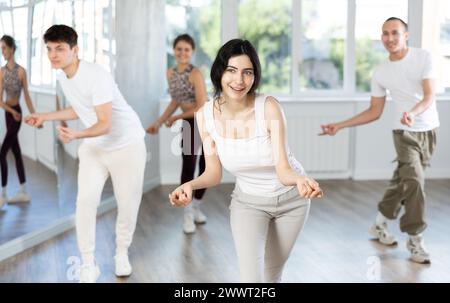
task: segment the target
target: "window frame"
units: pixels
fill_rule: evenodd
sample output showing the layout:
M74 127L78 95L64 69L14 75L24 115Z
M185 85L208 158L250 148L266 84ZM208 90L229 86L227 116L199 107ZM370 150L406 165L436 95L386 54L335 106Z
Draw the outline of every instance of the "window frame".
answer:
M28 3L20 5L11 5L8 7L3 7L2 9L10 13L12 22L12 33L14 36L14 17L13 10L21 8L28 7L27 34L27 49L23 52L26 53L27 59L26 69L28 73L29 80L31 79L32 69L31 54L32 56L32 42L33 38L32 36L34 12L35 5L48 0L29 0ZM115 0L108 0L109 2L108 10L107 14L109 26L110 30L108 34L109 51L107 51L105 55L106 55L110 58L109 63L110 70L113 72L116 64L116 56L114 53L114 33L115 11L114 13L115 5ZM55 84L44 84L36 85L29 82L30 90L35 91L53 92L55 89ZM98 46L93 44L94 49ZM62 0L65 1L71 1L69 0ZM12 1L9 2L12 4Z
M349 97L368 97L370 93L356 91L356 69L355 67L356 55L355 27L356 23L356 0L347 0L347 21L344 62L343 88L336 90L328 90L318 89L305 91L301 91L299 83L299 74L296 68L300 62L301 58L299 50L302 46L301 39L301 17L302 0L292 0L292 18L291 22L292 26L290 86L290 93L277 93L276 95L285 99L302 99L310 97L314 98L319 97L330 98L334 97L337 99ZM239 0L221 0L221 44L231 39L238 37L238 22ZM422 13L424 0L408 0L408 22L410 29L409 45L413 47L422 47L422 36L423 18ZM29 0L28 3L14 6L10 0L10 7L3 7L2 9L10 13L13 21L13 9L28 7L27 42L27 50L23 52L27 54L27 65L26 67L30 77L32 72L31 67L32 37L32 25L35 5L46 0ZM114 71L116 63L116 56L114 53L114 28L115 10L114 0L109 0L110 4L108 14L109 25L111 29L108 36L109 46L110 70ZM54 90L54 85L33 85L30 83L31 88L42 90ZM449 92L445 93L439 93L438 96L450 96ZM12 34L14 34L14 22L12 22Z
M356 38L355 34L356 18L356 0L347 0L347 21L344 62L343 88L336 90L327 90L319 89L315 90L301 91L299 83L299 74L296 69L301 60L300 51L302 46L301 39L302 23L301 16L302 0L292 0L292 32L290 94L284 94L278 93L275 95L285 99L298 99L323 97L327 98L334 97L337 99L346 98L366 98L370 96L370 92L361 92L356 90ZM222 0L222 44L231 39L238 38L238 20L239 0ZM412 47L421 47L422 23L422 13L423 0L408 0L408 21L410 32L409 45ZM449 93L438 95L450 95Z

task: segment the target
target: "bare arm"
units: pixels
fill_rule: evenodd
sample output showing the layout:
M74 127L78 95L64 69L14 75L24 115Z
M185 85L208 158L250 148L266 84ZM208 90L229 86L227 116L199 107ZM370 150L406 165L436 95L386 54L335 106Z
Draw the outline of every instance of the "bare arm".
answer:
M21 80L24 93L24 97L29 111L31 114L35 112L35 110L29 93L28 86L28 82L27 75L25 69L20 68L21 74Z
M179 206L186 206L192 201L192 190L212 187L220 184L222 176L222 165L218 156L215 144L210 135L206 130L203 109L200 109L197 114L197 121L201 138L203 143L206 167L204 173L198 177L180 186L169 195L170 202L174 205Z
M158 128L167 121L169 117L171 117L178 107L179 106L177 102L175 102L177 101L172 99L170 103L164 112L161 117L159 117L155 123L158 125ZM172 69L168 69L166 73L166 77L168 83L169 82L172 75Z
M306 198L321 197L322 193L318 183L311 178L300 175L292 169L288 159L286 136L286 120L282 108L276 99L268 96L265 107L265 115L267 123L267 128L269 132L271 140L273 157L275 162L277 175L281 183L286 186L297 186L301 196Z
M196 112L201 108L202 108L206 101L208 97L207 94L205 82L202 74L200 70L196 68L192 71L191 76L194 87L195 93L196 106L193 108L181 114L176 116L176 120L181 119L189 119L194 117L195 113Z
M178 104L176 101L177 100L171 100L171 101L162 115L157 119L156 123L157 123L160 125L164 124L168 118L172 116L172 115L177 109L179 105Z
M45 118L46 121L61 120L65 121L70 120L74 120L78 119L78 116L71 106L67 108L63 109L62 110L43 114Z
M14 115L20 115L20 114L8 105L7 104L7 103L3 101L4 90L3 81L3 73L4 72L0 71L0 99L1 97L0 103L0 107L7 112L8 112Z
M162 115L145 130L150 134L157 134L162 124L166 123L176 110L177 109L179 105L178 105L177 101L172 99ZM171 76L172 72L169 68L166 74L167 80L168 82Z
M16 111L4 102L2 100L0 103L0 107L7 112L12 113L10 114L15 114L19 112Z
M422 100L415 105L408 113L404 113L401 119L401 123L408 126L412 126L414 122L415 116L419 115L428 109L435 99L435 81L432 79L424 79L422 82L422 86L424 95Z
M58 120L65 121L70 120L74 120L78 119L78 117L75 111L70 107L65 109L57 111L46 113L35 113L31 114L25 118L25 122L30 125L33 126L38 127L42 126L45 121L51 121Z
M112 111L112 102L104 104L100 105L94 107L96 112L97 120L95 124L90 127L83 130L78 133L77 139L84 138L95 137L107 134L111 131Z
M111 102L96 106L94 106L97 118L97 122L90 127L80 131L70 129L66 127L62 126L58 126L59 134L60 139L65 143L69 143L74 140L77 139L96 137L107 134L111 131L112 107L112 102Z
M175 111L178 107L178 105L175 100L171 100L170 104L167 107L165 111L161 117L160 117L146 129L146 132L153 135L157 134L161 125L167 121Z
M320 125L323 131L321 135L335 135L339 130L347 127L351 127L366 124L376 120L380 117L383 112L385 104L386 97L371 97L370 105L368 109L347 120L335 123L328 124L324 125Z
M435 98L435 81L431 79L426 79L422 81L422 84L424 95L423 99L418 103L417 104L410 112L416 116L423 113L426 109L427 110L434 100Z
M204 149L205 157L205 161L206 167L204 173L195 179L189 182L194 190L216 186L216 185L220 184L222 176L222 165L218 156L215 143L208 132L206 131L205 126L204 114L203 110L200 110L197 115L197 119L196 119Z

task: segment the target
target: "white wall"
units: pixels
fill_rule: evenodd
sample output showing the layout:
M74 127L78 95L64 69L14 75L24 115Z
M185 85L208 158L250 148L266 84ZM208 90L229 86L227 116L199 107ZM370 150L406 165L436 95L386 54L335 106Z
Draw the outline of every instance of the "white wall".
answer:
M116 0L116 19L115 30L117 50L115 75L119 88L127 101L139 116L145 128L158 116L158 103L162 95L165 81L166 57L166 49L164 28L165 24L164 14L165 2L161 0L135 0L131 1L127 0ZM158 178L159 166L158 142L156 138L147 136L148 161L145 176L146 180Z
M356 128L356 137L354 167L353 175L355 179L389 179L392 175L393 170L396 164L391 162L395 159L395 153L391 129L390 128L393 118L393 111L392 104L388 101L382 118L374 123ZM426 171L426 177L431 178L450 178L450 122L448 118L450 111L450 100L441 100L437 102L441 125L438 131L438 135L436 151L431 160L431 165ZM356 106L357 111L363 110L368 104L359 102Z
M392 162L395 157L391 126L393 117L393 104L388 101L385 107L385 111L381 119L373 123L355 128L341 131L334 137L320 137L316 135L320 132L320 122L332 122L344 119L364 110L369 106L369 101L317 101L287 101L282 103L288 122L288 134L290 146L297 158L304 166L311 176L320 179L337 179L352 178L356 180L389 179L395 166ZM170 129L162 127L159 134L160 172L162 184L178 184L180 179L181 163L179 144L179 130L182 124L178 123ZM447 117L450 112L450 100L438 100L438 109L440 113L441 123L438 133L438 145L430 166L425 173L428 178L450 178L450 122ZM309 124L299 124L299 121L307 119L318 122L315 128ZM233 182L233 178L225 172L223 182ZM168 103L160 101L160 113L164 110ZM309 127L294 128L292 125L304 125Z

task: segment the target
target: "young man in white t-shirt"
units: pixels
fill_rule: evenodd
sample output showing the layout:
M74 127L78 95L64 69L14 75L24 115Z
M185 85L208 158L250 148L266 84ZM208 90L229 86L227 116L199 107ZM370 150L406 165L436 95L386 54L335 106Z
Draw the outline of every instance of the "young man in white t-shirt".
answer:
M76 219L77 240L82 259L80 282L96 282L101 272L94 259L95 241L96 211L99 204L105 181L111 177L118 208L116 227L116 241L115 272L117 276L130 276L132 269L128 257L128 249L131 243L137 219L137 215L142 196L144 173L147 153L144 140L145 132L137 115L124 99L111 75L99 65L83 61L78 59L77 33L70 27L63 25L54 25L47 30L44 37L48 52L48 56L53 68L63 70L58 76L58 81L71 107L53 112L32 114L25 118L26 123L38 127L46 121L59 120L63 121L80 119L86 128L80 131L58 125L59 137L65 144L77 139L84 139L78 150L79 162Z
M387 229L387 219L396 219L403 205L405 210L400 220L400 230L409 234L407 247L411 254L411 260L418 263L430 263L430 257L425 248L421 233L427 228L425 214L424 169L428 165L436 144L436 130L439 126L439 120L435 98L433 69L431 55L425 50L407 47L408 31L407 25L402 19L391 17L384 22L382 30L382 41L389 54L389 58L377 67L372 78L371 89L371 103L369 109L345 121L321 126L323 130L323 134L334 135L342 128L365 124L378 119L382 114L386 99L386 89L390 92L395 108L395 119L393 127L394 142L397 154L398 165L391 180L390 185L378 207L379 212L375 223L369 230L370 234L385 245L396 245L397 241Z

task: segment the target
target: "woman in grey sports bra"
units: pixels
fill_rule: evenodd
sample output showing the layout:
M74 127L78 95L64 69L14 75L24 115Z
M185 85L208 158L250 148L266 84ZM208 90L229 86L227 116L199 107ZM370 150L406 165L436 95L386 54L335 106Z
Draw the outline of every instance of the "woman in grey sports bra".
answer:
M194 120L194 115L197 110L202 107L207 99L207 93L203 77L199 69L193 66L190 62L195 46L194 40L188 34L184 34L177 37L174 41L173 46L175 58L177 63L175 67L167 70L167 78L171 101L162 116L157 119L146 131L150 134L156 134L163 123L170 128L176 120L183 120L182 135L182 163L181 184L193 180L197 161L197 156L201 150L199 162L199 175L203 174L205 167L205 162L202 145L196 124ZM195 223L206 223L206 217L201 211L199 206L206 189L201 189L194 192L194 200L191 207L185 208L184 221L183 229L185 233L194 233L196 229ZM182 110L182 114L173 115L178 108Z
M4 35L0 40L2 54L7 63L5 66L1 67L0 78L0 95L2 99L0 102L0 106L5 112L6 127L7 131L0 150L0 159L1 173L2 191L0 197L0 209L6 203L28 202L30 199L25 189L25 181L26 183L25 173L21 151L18 139L18 133L20 129L22 118L22 111L20 105L20 101L21 91L23 90L26 103L30 113L34 113L34 108L28 90L26 70L15 62L14 54L16 49L14 38ZM20 190L13 198L8 200L6 187L8 170L6 156L10 149L13 153L15 158L17 172L21 186ZM4 92L7 99L3 102Z

